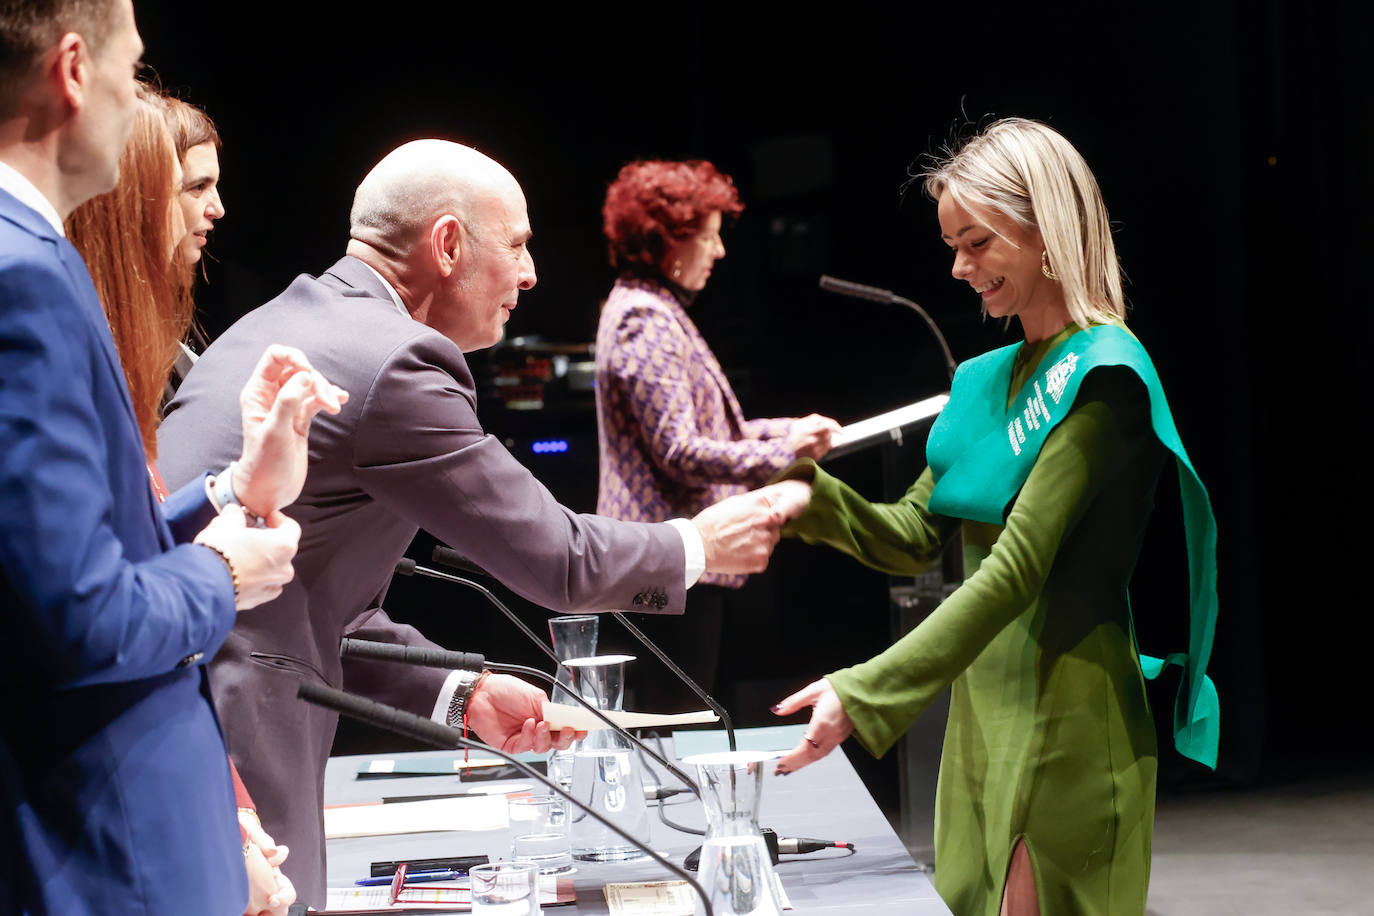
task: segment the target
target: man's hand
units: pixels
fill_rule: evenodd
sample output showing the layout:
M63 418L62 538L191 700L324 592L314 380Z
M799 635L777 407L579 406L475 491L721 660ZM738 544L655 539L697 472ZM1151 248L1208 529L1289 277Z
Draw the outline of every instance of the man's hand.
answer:
M705 568L707 572L726 573L755 573L764 570L779 539L783 517L775 510L769 487L728 497L698 513L692 520L701 536L705 550Z
M243 437L242 455L236 467L232 484L239 501L253 513L263 517L293 502L299 494L306 476L308 435L312 418L321 410L336 415L348 398L347 392L333 385L314 369L301 350L274 344L266 350L240 395Z
M195 543L214 547L227 558L237 580L236 610L245 610L274 599L295 575L291 563L296 552L300 536L300 525L279 511L275 511L266 518L267 529L247 528L243 512L239 507L230 505L195 537Z
M833 435L840 430L840 425L833 419L815 414L811 414L795 421L791 426L785 440L787 446L799 458L810 458L818 460L830 450Z
M761 490L767 493L774 510L784 522L797 518L809 505L813 488L810 482L797 479L788 479L765 487Z
M779 760L775 772L783 776L827 755L853 732L853 724L829 681L821 678L772 707L772 711L781 716L789 715L807 706L813 707L812 716L805 734L793 751Z
M549 698L543 691L512 676L497 674L488 674L468 702L467 713L469 723L481 740L508 753L536 752L542 753L554 748L565 751L574 740L585 737L585 733L567 727L553 733L543 718L542 703Z

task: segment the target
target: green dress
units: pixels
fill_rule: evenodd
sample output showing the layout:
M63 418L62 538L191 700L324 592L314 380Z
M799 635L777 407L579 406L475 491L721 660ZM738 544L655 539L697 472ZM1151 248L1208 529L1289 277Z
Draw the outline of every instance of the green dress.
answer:
M964 584L915 629L878 657L828 676L855 726L855 737L871 753L882 755L948 685L952 697L937 788L935 887L957 916L997 916L1010 857L1018 839L1024 839L1033 867L1042 914L1143 914L1150 864L1157 758L1155 734L1129 620L1127 587L1143 537L1165 451L1152 431L1145 387L1128 371L1102 367L1084 379L1073 409L1050 434L1003 526L937 516L927 508L934 481L928 468L898 503L874 505L813 465L795 465L786 476L813 478L811 507L785 531L810 543L826 543L892 575L915 575L936 559L949 536L962 528L967 576ZM1072 327L1019 353L1007 399L1020 390L1042 357L1077 329Z

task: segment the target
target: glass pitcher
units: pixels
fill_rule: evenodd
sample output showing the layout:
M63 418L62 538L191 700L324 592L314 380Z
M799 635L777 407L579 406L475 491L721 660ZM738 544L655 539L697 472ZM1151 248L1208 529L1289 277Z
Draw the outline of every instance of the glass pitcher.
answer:
M574 757L572 792L574 796L630 834L647 842L649 821L640 772L633 746L610 728L591 731L578 745ZM622 655L567 659L564 664L571 674L574 689L586 700L602 710L621 710L623 701L624 665L635 657ZM648 855L582 812L573 811L572 856L581 861L625 861Z
M572 658L588 658L596 655L599 624L599 615L563 615L550 618L548 624L553 651L560 663L556 675L558 685L554 687L551 698L553 702L572 705L567 693L573 690L572 676L562 662ZM548 776L566 790L571 791L576 748L575 744L567 750L553 750L548 761Z
M684 759L697 768L707 823L706 836L701 849L698 880L707 893L716 916L782 916L782 907L768 849L757 820L765 761L773 760L777 755L750 751L737 751L695 755ZM699 899L695 908L698 915L706 913Z

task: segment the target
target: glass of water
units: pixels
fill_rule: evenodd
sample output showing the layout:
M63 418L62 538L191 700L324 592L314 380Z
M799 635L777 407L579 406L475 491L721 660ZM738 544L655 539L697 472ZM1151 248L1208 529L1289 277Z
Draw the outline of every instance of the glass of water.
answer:
M549 794L518 797L508 800L508 814L512 840L512 856L515 861L534 865L540 875L565 875L575 871L571 860L569 804L561 796Z
M517 862L498 862L490 864L473 866L469 871L471 885L472 915L477 916L543 916L538 897L538 871L533 865Z

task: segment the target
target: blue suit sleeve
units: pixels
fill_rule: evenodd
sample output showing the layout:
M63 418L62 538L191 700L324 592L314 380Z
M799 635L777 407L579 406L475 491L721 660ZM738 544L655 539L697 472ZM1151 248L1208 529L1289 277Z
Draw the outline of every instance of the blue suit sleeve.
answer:
M177 544L188 543L216 517L217 509L208 499L205 491L207 474L203 474L171 494L162 504L163 513Z
M155 507L135 483L143 453L117 378L106 362L99 328L87 314L72 279L57 261L0 257L0 448L0 604L12 639L7 645L6 667L24 671L42 684L60 687L142 679L170 671L197 651L211 657L236 619L231 579L222 561L205 547L187 544L165 551Z

